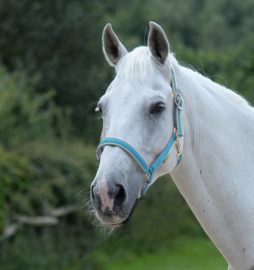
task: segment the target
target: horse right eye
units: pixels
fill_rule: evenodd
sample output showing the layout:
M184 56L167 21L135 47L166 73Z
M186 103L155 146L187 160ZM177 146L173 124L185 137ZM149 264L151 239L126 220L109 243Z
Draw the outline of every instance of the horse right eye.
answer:
M151 114L158 114L163 112L165 108L165 107L164 103L158 102L160 103L155 104L150 111Z

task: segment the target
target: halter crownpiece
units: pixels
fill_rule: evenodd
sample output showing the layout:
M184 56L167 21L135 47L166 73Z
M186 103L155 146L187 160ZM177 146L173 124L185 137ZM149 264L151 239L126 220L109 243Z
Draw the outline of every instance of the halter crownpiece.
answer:
M149 186L152 181L154 173L159 166L166 161L169 156L169 153L173 147L176 142L177 154L177 161L176 168L181 161L183 157L183 153L180 146L180 137L183 137L183 133L181 121L181 113L183 109L183 99L177 89L177 85L176 83L174 70L172 64L170 68L171 70L171 84L172 90L174 97L174 128L173 133L169 141L159 156L150 167L147 164L140 154L130 145L124 141L117 138L108 137L102 140L98 146L96 153L96 155L99 162L101 155L97 154L100 152L103 153L103 149L106 145L117 146L121 148L125 151L129 153L139 164L144 171L146 175L147 179L147 183L142 195L143 196L146 192Z

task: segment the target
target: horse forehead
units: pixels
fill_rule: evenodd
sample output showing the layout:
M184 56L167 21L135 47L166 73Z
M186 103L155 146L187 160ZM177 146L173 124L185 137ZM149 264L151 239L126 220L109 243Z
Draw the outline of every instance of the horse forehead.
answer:
M123 99L124 102L126 99L132 99L138 100L139 98L143 98L147 96L150 96L154 94L160 92L163 96L163 94L167 94L169 89L169 85L165 79L161 76L158 75L160 74L154 74L156 75L151 75L150 77L139 79L141 78L138 78L134 80L130 80L123 78L120 77L122 76L117 76L111 84L109 90L108 88L108 93L110 93L110 95L111 99L116 101L122 99Z

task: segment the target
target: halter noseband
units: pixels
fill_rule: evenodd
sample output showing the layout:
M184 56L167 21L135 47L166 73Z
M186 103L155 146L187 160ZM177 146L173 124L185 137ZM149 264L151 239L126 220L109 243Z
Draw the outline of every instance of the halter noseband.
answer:
M121 148L130 154L140 165L146 174L147 179L147 183L142 195L143 196L146 192L153 178L153 175L157 168L168 159L170 151L176 141L177 155L177 161L176 168L181 161L183 157L183 154L180 145L180 137L183 137L183 133L181 121L181 112L183 109L183 100L182 96L178 92L176 83L174 70L171 64L171 72L172 76L171 79L171 83L173 94L175 99L174 114L174 128L173 133L169 141L159 156L150 167L147 164L138 152L130 145L124 141L116 138L109 137L102 140L98 146L96 153L96 155L99 162L101 155L97 154L101 151L102 155L103 147L107 145L116 146Z

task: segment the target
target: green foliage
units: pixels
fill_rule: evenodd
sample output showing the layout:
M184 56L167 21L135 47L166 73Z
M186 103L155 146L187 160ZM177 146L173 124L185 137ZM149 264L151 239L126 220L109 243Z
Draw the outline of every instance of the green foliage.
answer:
M86 146L77 140L69 142L70 138L70 123L68 113L65 113L56 106L53 99L54 92L39 94L34 91L34 82L29 83L24 76L16 73L9 75L1 65L0 68L0 236L10 224L17 223L16 215L41 216L50 215L51 210L60 207L73 205L81 210L59 219L59 225L55 228L43 228L37 229L23 225L24 229L19 231L12 239L3 243L3 247L0 253L0 265L6 269L43 269L58 266L63 266L80 256L81 252L88 252L99 240L84 210L84 199L87 200L89 196L84 189L89 186L97 167L94 156L95 148ZM65 248L71 250L64 259L60 260L57 253ZM84 242L78 235L84 237ZM46 256L51 251L51 256ZM72 244L76 246L74 250Z
M239 44L243 45L245 41L249 38L253 32L254 26L252 16L254 9L254 5L253 1L249 0L242 1L238 0L221 0L217 1L206 1L203 11L200 17L200 23L201 27L200 32L199 41L202 45L202 48L208 49L215 48L234 46Z
M78 210L75 212L58 219L59 223L54 227L40 227L38 228L27 225L23 225L22 229L10 240L8 249L0 257L0 264L6 269L52 269L61 268L78 259L92 249L102 240L91 223L85 207L85 203L89 197L87 190L97 166L94 160L94 148L84 146L83 143L74 142L70 145L65 142L59 142L59 144L46 144L38 142L33 142L22 146L19 150L20 156L26 157L30 170L25 183L29 183L21 190L11 189L11 198L8 202L8 220L15 223L15 214L21 214L31 216L41 216L50 215L50 211L58 207L74 205ZM17 180L21 181L22 177Z
M33 94L34 83L30 84L21 76L17 74L9 75L4 68L0 65L0 142L6 148L11 149L16 147L29 141L32 141L36 139L47 141L56 137L56 133L60 137L66 137L70 128L68 121L68 115L63 115L62 111L55 106L53 101L54 91L39 95L34 93Z
M253 34L254 26L252 18L254 8L254 4L252 0L220 0L216 1L208 0L192 0L188 1L170 0L159 0L155 1L151 0L145 1L141 0L137 1L128 0L123 3L115 5L115 8L110 8L106 17L108 21L112 23L114 28L127 46L129 48L146 43L148 31L148 21L154 21L160 24L167 34L170 42L174 50L178 50L180 45L194 49L213 49L229 47L233 47L244 44Z
M10 215L28 208L30 198L26 195L34 177L31 166L31 160L28 156L23 154L18 151L19 148L35 140L46 143L52 141L58 137L65 137L68 131L68 122L63 116L60 110L56 107L52 101L52 93L37 95L33 94L33 87L27 83L26 79L17 74L9 75L1 65L0 68L0 202L0 217L1 223L0 230L2 233L4 226L4 220Z
M72 265L69 269L75 270L88 269L95 269L116 270L120 269L125 270L129 269L136 270L145 270L156 269L165 270L170 269L174 270L182 269L186 269L199 270L197 269L223 270L227 269L227 264L225 260L210 240L205 238L201 239L201 238L192 239L185 237L178 237L166 246L156 246L156 250L153 252L145 252L142 250L138 254L132 250L127 250L123 253L118 250L111 254L108 254L105 250L101 249L88 256L78 265ZM89 264L92 260L93 264Z
M24 146L18 151L23 155L28 157L31 165L32 175L30 181L34 183L28 187L26 191L26 195L30 201L30 205L29 209L23 209L27 214L34 215L43 215L49 213L49 210L55 208L68 205L75 205L80 204L80 207L84 206L80 200L84 194L79 199L77 196L84 188L88 187L96 169L94 161L91 157L94 153L94 148L85 147L82 143L73 143L69 145L64 142L59 142L56 144L47 144L47 145L35 142Z
M6 152L0 144L0 234L2 233L5 226L5 219L9 211L11 211L10 206L16 198L18 196L28 188L29 183L28 179L31 177L31 173L28 159L17 154L12 152Z
M9 0L3 0L0 4L0 52L3 63L7 66L9 71L18 70L25 71L30 77L39 76L36 86L37 91L46 92L51 89L56 89L56 94L55 99L60 106L66 108L71 108L73 113L72 116L76 128L84 132L84 126L91 122L91 113L95 107L90 108L92 102L96 102L105 89L105 79L108 75L108 72L101 72L101 68L107 67L101 52L101 43L97 41L101 39L101 32L104 25L101 21L104 10L104 2L96 0L81 0L71 1L67 0L51 1L52 0L39 1L23 0L25 1Z

